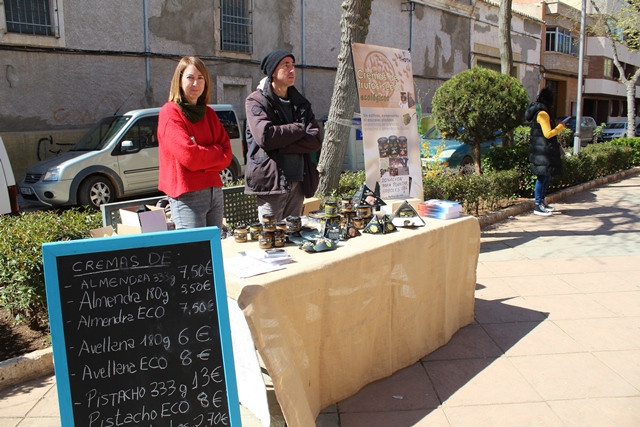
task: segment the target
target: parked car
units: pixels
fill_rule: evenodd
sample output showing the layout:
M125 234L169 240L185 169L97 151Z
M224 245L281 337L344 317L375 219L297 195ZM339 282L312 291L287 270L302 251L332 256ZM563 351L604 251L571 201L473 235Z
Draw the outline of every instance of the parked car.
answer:
M618 121L616 122L611 122L607 123L605 127L602 131L598 138L598 142L609 141L616 138L626 137L628 126L628 121Z
M433 125L429 130L420 136L421 148L421 156L423 165L430 163L439 162L450 168L462 167L474 164L473 151L473 147L460 141L444 137ZM494 138L481 143L481 151L482 155L486 154L491 147L496 146L502 146L502 137L500 132L497 132ZM442 148L438 154L441 146Z
M597 124L594 118L589 116L583 116L581 119L581 132L580 136L581 146L586 146L586 145L594 142L594 134ZM570 139L572 145L573 143L574 135L576 131L576 117L572 115L569 121L566 126L571 130L571 134Z
M0 214L17 213L19 208L17 199L18 191L9 158L1 136L0 139Z
M122 198L133 196L158 194L158 152L157 129L159 108L151 108L130 111L123 115L105 117L80 138L70 150L55 157L46 159L29 167L24 178L19 186L20 193L26 200L36 200L49 206L86 205L97 208L102 204L111 203ZM245 163L243 153L241 133L235 112L231 105L217 105L212 105L230 138L233 155L232 164L220 174L224 182L228 183L243 175Z

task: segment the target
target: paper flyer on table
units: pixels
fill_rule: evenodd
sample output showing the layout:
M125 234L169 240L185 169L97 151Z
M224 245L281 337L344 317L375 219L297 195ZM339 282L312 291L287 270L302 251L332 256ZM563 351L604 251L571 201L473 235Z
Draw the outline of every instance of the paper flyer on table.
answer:
M225 271L231 273L240 278L245 278L283 269L286 268L283 266L265 262L250 257L238 255L237 257L224 258L224 267Z
M292 258L287 254L275 257L267 257L265 251L261 250L250 250L241 252L237 257L224 258L224 269L229 272L240 278L245 278L283 269L285 264L294 262Z

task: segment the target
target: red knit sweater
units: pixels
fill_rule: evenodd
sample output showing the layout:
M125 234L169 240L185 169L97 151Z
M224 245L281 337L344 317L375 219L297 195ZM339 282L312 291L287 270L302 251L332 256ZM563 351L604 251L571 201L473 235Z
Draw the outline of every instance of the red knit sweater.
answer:
M230 165L232 158L232 151L229 138L224 128L213 109L208 107L204 118L196 123L190 122L185 116L175 102L166 102L159 113L158 130L159 154L159 174L158 189L171 197L177 197L185 193L223 185L219 172Z

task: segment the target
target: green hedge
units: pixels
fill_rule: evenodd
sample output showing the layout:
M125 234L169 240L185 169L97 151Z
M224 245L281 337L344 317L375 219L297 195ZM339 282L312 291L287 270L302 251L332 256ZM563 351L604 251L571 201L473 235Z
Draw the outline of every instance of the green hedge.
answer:
M568 149L562 160L563 164L563 174L553 177L550 183L550 192L563 188L573 186L626 169L640 165L640 138L621 138L605 143L591 144L581 148L579 155L574 157ZM493 147L483 159L483 166L485 173L491 173L496 171L515 170L518 174L518 196L523 197L532 197L536 177L531 173L528 159L529 141L529 127L523 126L516 129L514 133L514 145L507 147Z
M89 237L89 230L102 226L101 212L71 209L60 212L51 210L47 211L23 212L16 216L10 215L0 216L0 266L0 304L11 311L17 321L27 323L33 328L43 328L48 325L41 247L43 243L79 239Z
M512 200L518 196L519 174L514 170L488 172L482 175L470 174L445 173L436 175L425 174L423 178L424 196L425 200L434 199L456 200L462 204L466 212L477 216L480 211L499 209L507 202Z
M640 166L640 137L629 138L625 137L624 138L620 138L612 140L611 144L618 146L623 146L630 147L633 152L631 160L633 166Z

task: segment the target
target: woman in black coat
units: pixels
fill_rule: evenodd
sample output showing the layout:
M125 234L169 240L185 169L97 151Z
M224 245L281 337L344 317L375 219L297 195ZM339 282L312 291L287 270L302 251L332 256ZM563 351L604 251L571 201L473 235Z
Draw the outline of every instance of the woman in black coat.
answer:
M555 120L551 119L550 111L554 101L552 90L545 88L540 91L536 101L531 103L525 113L525 119L531 123L529 158L532 172L537 176L534 189L535 200L534 215L549 216L554 209L545 202L546 194L551 176L562 173L561 148L557 140L557 136L565 127L565 121L555 125Z

